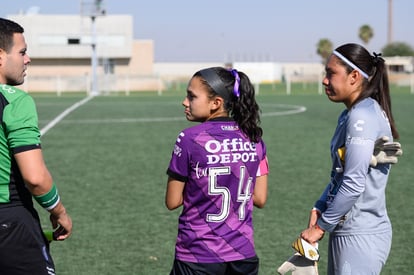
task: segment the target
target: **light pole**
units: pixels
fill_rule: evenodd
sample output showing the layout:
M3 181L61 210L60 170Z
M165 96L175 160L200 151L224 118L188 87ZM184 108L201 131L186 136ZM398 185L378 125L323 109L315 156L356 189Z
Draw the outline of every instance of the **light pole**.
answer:
M392 0L388 0L388 33L387 42L388 44L392 43L393 37L393 5Z
M91 64L92 70L91 91L91 95L94 96L99 94L98 90L97 79L97 64L98 66L96 43L96 17L95 15L91 15L91 19L92 37L91 45L92 49Z
M105 15L106 11L103 8L103 0L94 0L95 2L87 4L90 8L86 10L88 10L88 15L91 19L91 46L92 50L91 61L91 70L92 70L90 95L94 96L99 94L99 90L98 86L97 75L98 60L97 51L97 41L96 22L96 18L99 16Z

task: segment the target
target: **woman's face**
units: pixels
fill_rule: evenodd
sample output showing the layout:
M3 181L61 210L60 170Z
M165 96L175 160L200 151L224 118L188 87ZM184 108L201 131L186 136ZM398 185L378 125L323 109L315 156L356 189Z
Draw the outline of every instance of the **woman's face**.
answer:
M212 115L212 111L214 107L214 100L209 97L208 91L206 87L202 82L200 77L193 77L190 81L187 88L187 95L181 104L185 107L185 113L187 120L192 121L199 122L203 122L209 119Z
M349 108L358 97L361 92L361 75L354 70L350 73L346 72L346 67L341 63L339 58L334 55L331 55L325 68L326 74L322 82L325 87L325 92L329 99L334 102L342 102Z

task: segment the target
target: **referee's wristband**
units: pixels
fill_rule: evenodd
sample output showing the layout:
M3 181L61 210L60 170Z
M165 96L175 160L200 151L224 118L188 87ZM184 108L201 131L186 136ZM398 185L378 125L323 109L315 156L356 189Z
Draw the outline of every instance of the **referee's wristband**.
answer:
M52 188L46 193L41 195L35 196L34 197L34 198L44 209L49 210L53 209L59 202L60 201L60 197L58 193L58 191L55 184L53 182Z

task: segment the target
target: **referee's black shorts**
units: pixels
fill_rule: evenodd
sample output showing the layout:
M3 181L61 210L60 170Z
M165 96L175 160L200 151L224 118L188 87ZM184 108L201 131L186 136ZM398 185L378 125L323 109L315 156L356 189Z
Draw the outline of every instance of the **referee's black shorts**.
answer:
M170 275L194 275L198 274L213 275L257 275L259 267L259 261L258 257L254 257L246 259L231 262L215 263L193 263L174 260L174 264L172 269Z
M54 264L49 251L49 244L42 232L37 213L28 211L24 206L15 206L13 207L0 207L0 274L25 275L51 275L55 274Z

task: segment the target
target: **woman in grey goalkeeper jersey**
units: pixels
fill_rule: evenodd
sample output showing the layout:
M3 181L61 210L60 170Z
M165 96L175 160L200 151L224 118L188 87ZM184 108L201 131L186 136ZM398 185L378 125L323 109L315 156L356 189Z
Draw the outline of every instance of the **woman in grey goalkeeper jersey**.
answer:
M311 243L315 243L323 237L325 231L329 232L328 274L379 274L387 259L391 247L392 231L391 224L387 214L385 192L391 165L386 163L381 163L374 167L370 167L370 161L376 140L383 136L399 138L392 114L388 78L384 61L378 53L371 54L363 47L357 44L346 44L337 48L331 55L326 66L326 75L323 81L326 94L331 101L344 103L346 108L339 116L337 127L331 142L331 150L332 164L331 179L325 190L311 211L309 227L301 233L301 237Z

